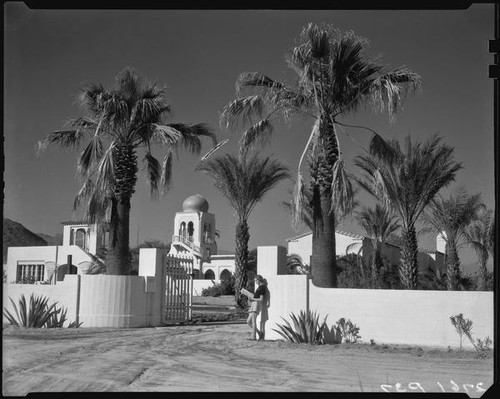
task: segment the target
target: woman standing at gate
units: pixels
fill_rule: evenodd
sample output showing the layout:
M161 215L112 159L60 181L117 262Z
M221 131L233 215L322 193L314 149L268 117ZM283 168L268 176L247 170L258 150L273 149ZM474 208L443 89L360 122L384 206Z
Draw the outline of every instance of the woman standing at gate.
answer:
M258 334L260 339L264 339L264 329L265 321L267 321L267 295L268 297L267 281L260 275L255 276L255 282L258 286L253 296L253 298L249 297L250 304L249 313L247 320L247 323L252 330L252 334L249 340L256 340L256 335ZM266 307L266 315L265 320L261 320L261 331L257 327L257 323L256 318L263 308L263 306ZM263 318L264 314L260 317Z

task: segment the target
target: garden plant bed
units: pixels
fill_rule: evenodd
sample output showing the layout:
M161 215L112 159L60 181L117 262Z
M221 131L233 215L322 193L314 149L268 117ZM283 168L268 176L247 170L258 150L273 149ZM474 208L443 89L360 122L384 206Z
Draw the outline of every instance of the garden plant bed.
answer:
M96 328L62 329L26 329L9 326L3 329L3 395L24 395L30 392L129 391L305 391L392 392L401 391L452 392L458 388L460 392L468 392L471 397L478 397L491 385L493 378L493 357L477 358L475 351L449 351L445 348L412 347L403 345L361 344L321 345L296 344L280 341L248 341L249 329L245 324L200 324L191 325L130 329Z

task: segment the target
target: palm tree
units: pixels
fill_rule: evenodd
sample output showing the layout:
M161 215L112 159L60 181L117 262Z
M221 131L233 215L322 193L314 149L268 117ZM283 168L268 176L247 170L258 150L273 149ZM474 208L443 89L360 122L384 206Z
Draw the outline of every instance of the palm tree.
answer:
M259 201L263 199L266 193L272 189L280 180L290 177L287 168L277 161L267 157L262 159L256 154L249 156L241 156L237 157L229 154L203 162L196 168L214 178L215 186L227 200L236 213L237 220L235 238L235 300L240 307L245 306L244 298L239 291L246 286L249 253L248 244L250 237L248 223L248 219L252 211Z
M341 123L340 118L355 111L368 101L381 111L387 111L391 119L399 108L405 94L416 89L420 83L420 77L403 67L387 71L377 58L369 58L364 54L369 42L351 32L342 33L329 25L316 25L311 23L304 28L296 45L287 57L287 64L296 75L295 84L287 85L258 72L245 72L237 79L237 98L226 105L221 115L221 124L229 128L241 125L250 125L240 141L245 148L266 140L272 132L272 117L279 115L289 120L294 116L304 116L312 118L312 131L299 161L294 202L298 208L304 205L303 191L304 183L300 169L304 158L308 152L309 186L313 194L311 204L313 211L313 242L311 266L313 283L320 287L336 287L335 211L345 213L350 211L352 196L352 187L345 169L337 133L337 126L361 127ZM380 136L370 129L365 128L374 134L371 145L379 146L384 144ZM300 210L296 209L295 221L300 220ZM244 93L245 88L252 91L248 94Z
M457 290L459 285L461 271L460 270L459 247L463 245L467 227L475 218L480 208L485 207L482 203L480 194L470 195L463 189L459 189L456 193L451 195L446 199L439 195L430 201L428 208L424 213L423 220L433 228L435 232L442 235L446 243L445 255L447 272L447 290Z
M189 151L199 153L201 149L200 137L205 136L212 138L215 143L215 136L205 124L164 123L164 119L171 109L166 102L164 89L155 84L145 83L128 67L116 76L116 84L113 90L107 92L101 84L88 84L82 88L80 98L82 105L86 110L86 115L68 122L68 130L54 131L39 142L39 149L43 149L52 144L78 149L85 141L85 137L89 139L81 151L78 159L77 170L85 181L74 202L74 209L84 205L86 217L91 221L100 220L109 216L111 225L110 244L106 260L106 273L113 275L128 274L130 269L129 246L129 230L130 202L136 186L138 167L138 150L142 148L144 152L143 162L151 189L151 197L157 197L159 192L168 191L171 180L173 154L181 144ZM166 149L162 164L153 154L152 146L157 143Z
M372 286L375 288L379 279L379 272L383 266L382 253L382 249L390 234L394 233L400 226L392 212L385 207L377 203L374 209L365 207L355 215L358 222L363 229L370 240L372 245L373 251L371 262L371 274Z
M401 224L403 244L401 254L400 276L403 286L408 289L416 289L418 284L418 264L417 260L418 248L416 229L415 225L425 208L441 189L453 182L457 171L461 168L461 164L453 161L453 148L441 143L441 138L437 136L432 136L424 142L413 144L409 136L406 140L406 147L404 151L397 140L390 140L384 149L372 147L368 156L358 156L355 161L356 165L366 172L364 178L357 179L360 186L377 198L381 198L386 206L397 214Z
M289 274L309 274L310 272L310 267L305 262L304 264L302 257L299 255L294 253L292 254L287 255L287 267Z
M493 211L484 209L479 212L476 219L465 229L465 236L468 244L470 244L474 249L477 255L480 264L479 273L479 283L478 290L487 290L487 264L489 256L494 257L495 227L495 220Z

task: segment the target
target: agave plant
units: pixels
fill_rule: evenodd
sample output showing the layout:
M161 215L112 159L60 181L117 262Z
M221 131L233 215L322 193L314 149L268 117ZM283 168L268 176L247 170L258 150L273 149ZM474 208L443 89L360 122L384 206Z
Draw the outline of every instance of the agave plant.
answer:
M31 294L28 307L24 293L19 300L19 310L11 297L9 298L15 311L14 315L4 308L3 312L10 324L20 327L42 328L52 319L54 314L56 311L56 303L55 303L48 307L48 302L49 298L41 296L34 297L35 295Z
M283 325L276 323L280 330L272 329L279 334L286 340L293 343L324 344L324 333L328 328L326 324L327 315L321 324L319 321L319 315L315 312L308 310L306 311L300 311L298 317L293 313L289 314L292 320L293 326L288 321L283 318L284 323Z
M48 320L45 326L47 328L62 328L64 323L67 319L67 309L63 307L59 308L54 308L54 310Z

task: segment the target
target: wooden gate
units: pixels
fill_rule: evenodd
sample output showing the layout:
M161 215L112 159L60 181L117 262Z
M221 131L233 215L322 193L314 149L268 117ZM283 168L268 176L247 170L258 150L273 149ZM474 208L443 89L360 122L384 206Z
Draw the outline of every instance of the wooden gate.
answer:
M163 265L164 265L165 287L165 297L164 310L162 313L162 323L168 324L184 322L191 320L192 312L193 272L193 258L189 255L185 257L179 256L165 255Z

